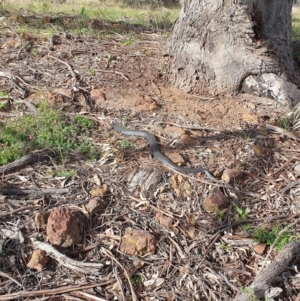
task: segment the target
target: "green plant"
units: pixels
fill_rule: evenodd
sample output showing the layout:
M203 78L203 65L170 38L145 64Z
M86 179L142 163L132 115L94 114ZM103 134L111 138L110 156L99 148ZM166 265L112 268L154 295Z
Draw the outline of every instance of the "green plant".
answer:
M240 221L241 220L246 219L250 212L251 211L247 208L243 208L238 206L234 204L236 210L239 216Z
M130 277L130 281L132 285L137 285L141 283L142 279L143 278L139 275L133 275Z
M220 248L226 251L231 251L232 250L232 246L229 244L224 243L226 242L222 242L220 246Z
M267 244L268 246L272 245L277 237L279 232L283 229L283 226L278 225L274 225L271 230L264 228L261 227L255 228L252 234L253 237L256 242L263 243ZM275 246L275 248L277 251L282 249L287 243L291 241L293 236L292 236L291 232L287 230L280 236Z
M257 299L255 295L254 288L241 288L241 292L247 295L247 301L259 301L259 299Z
M8 120L5 125L0 125L0 165L6 164L16 159L30 151L36 149L51 148L63 160L70 150L75 150L86 155L89 158L97 158L97 150L89 141L87 137L89 134L89 129L93 126L94 122L83 116L75 116L73 119L66 121L60 112L52 108L46 103L40 103L37 109L37 115L29 115Z
M91 68L89 70L88 68L88 73L92 75L95 75L96 71L95 73L95 69Z
M72 169L68 169L63 166L56 166L55 169L55 176L67 178L72 176L76 175L76 170Z
M80 115L75 115L74 118L74 123L80 127L82 129L92 129L95 125L95 121L92 120L84 116Z
M6 98L10 95L9 94L3 91L0 91L0 98Z
M31 53L33 56L38 56L39 52L39 50L37 49L33 49L32 48Z
M280 126L287 131L291 130L292 125L291 118L289 117L285 117L281 119L280 122Z
M225 216L225 211L223 210L218 210L217 209L216 214L219 220L222 220Z
M134 144L130 141L126 139L121 139L123 140L119 140L119 144L122 149L127 149L132 147L133 145Z
M246 140L246 141L250 139L250 135L248 133L244 133L244 140Z

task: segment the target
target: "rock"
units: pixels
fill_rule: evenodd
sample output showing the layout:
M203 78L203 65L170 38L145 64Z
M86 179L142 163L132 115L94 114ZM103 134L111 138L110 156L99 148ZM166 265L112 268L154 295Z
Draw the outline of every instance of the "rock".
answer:
M198 146L199 144L199 140L191 137L190 134L186 133L183 133L180 137L179 142L178 140L177 145L181 145L181 146L186 148L187 147Z
M103 213L109 203L109 201L104 200L98 197L94 197L89 200L88 204L84 206L85 212L84 211L85 216L89 218L92 215L96 213Z
M243 172L237 169L225 169L223 173L221 178L224 182L229 183L234 183L239 182L242 178L243 176Z
M47 263L49 259L46 255L46 252L43 250L34 250L32 254L31 258L27 265L27 267L40 271L44 268Z
M281 78L273 73L264 73L259 75L251 75L245 78L242 87L242 92L253 94L258 96L262 96L273 99L277 100L281 104L287 106L296 105L296 100L300 98L300 90L298 90L296 85L292 83Z
M243 163L239 160L232 160L230 161L225 165L229 168L232 169L240 169L243 165Z
M43 212L41 213L37 213L34 218L35 224L36 222L37 227L45 231L46 231L48 219L50 214L50 212Z
M297 176L298 175L299 177L300 173L300 163L298 163L294 166L294 170Z
M173 223L173 218L165 215L162 213L158 212L157 214L156 212L155 220L160 224L166 227L167 228L171 228Z
M93 197L101 197L108 193L109 191L108 187L105 183L101 188L97 188L93 190L90 191L90 195Z
M185 130L184 129L172 126L166 126L164 129L164 133L169 136L173 138L179 137L180 136L185 133Z
M63 247L69 247L74 245L80 243L82 238L80 232L78 221L78 213L75 211L68 208L58 208L53 210L52 210L48 219L47 228L47 235L49 240L52 245Z
M256 156L260 157L264 155L265 153L266 155L267 150L264 146L257 144L256 143L253 147L253 150Z
M122 241L120 247L121 252L131 255L137 255L142 256L150 252L154 251L154 250L156 246L156 241L154 236L148 232L143 230L135 230L129 227L130 228L126 228L125 232L122 238Z
M230 204L228 197L223 194L218 190L218 191L214 193L210 196L204 199L203 203L203 207L206 211L211 212L217 212L224 209L228 208Z
M168 158L173 162L179 166L180 166L185 162L182 156L178 153L170 153L169 155L168 153Z
M95 104L101 106L106 100L106 96L104 91L100 89L92 89L90 92L90 97L94 100Z

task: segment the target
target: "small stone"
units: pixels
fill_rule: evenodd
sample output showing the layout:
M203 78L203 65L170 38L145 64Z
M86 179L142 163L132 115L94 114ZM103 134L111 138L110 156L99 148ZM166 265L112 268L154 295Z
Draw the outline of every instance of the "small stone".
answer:
M243 172L237 169L225 169L223 173L221 178L224 182L229 183L234 183L238 182L242 179L243 175Z
M185 133L185 130L184 129L172 126L166 126L164 129L164 133L170 136L171 137L175 138L179 136L180 136Z
M228 167L230 169L235 169L233 168L237 169L241 168L243 165L243 163L239 160L233 160L229 161L226 165L226 167Z
M300 173L300 163L298 163L294 166L294 170L297 176L298 175L299 177Z
M106 101L106 95L104 91L100 89L92 89L90 92L90 96L93 100L97 106L98 105L101 104Z
M78 213L75 211L68 208L59 208L52 210L48 219L47 228L47 235L49 240L52 245L63 247L69 247L77 244L81 242L82 236L81 238L80 231L78 221Z
M170 153L168 156L169 159L176 164L180 166L185 162L182 156L178 153Z
M192 146L190 147L194 146L198 146L199 144L199 140L197 139L192 138L190 135L190 134L185 133L180 136L180 140L176 143L179 145L181 145L185 147Z
M218 190L218 191L214 193L209 197L205 198L203 202L203 207L206 211L211 212L217 212L224 209L228 208L230 204L228 197L223 194Z
M148 232L143 230L135 230L129 227L130 228L126 228L124 235L123 235L120 247L121 252L131 255L137 255L142 256L150 252L154 251L154 250L156 246L156 241L154 236Z
M265 147L261 145L257 144L253 146L253 150L256 156L258 156L258 157L263 155L266 154L267 151Z
M104 200L98 197L95 197L90 199L87 205L85 205L86 213L88 213L84 215L87 217L91 217L90 216L96 213L103 213L108 205L109 203L109 201Z
M43 250L34 250L32 254L31 258L27 265L27 267L40 271L44 268L47 263L49 259L46 255L46 252Z

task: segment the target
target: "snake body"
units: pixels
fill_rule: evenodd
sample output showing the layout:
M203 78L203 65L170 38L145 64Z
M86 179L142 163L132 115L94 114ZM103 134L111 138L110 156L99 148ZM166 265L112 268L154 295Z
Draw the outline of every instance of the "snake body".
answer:
M219 181L216 177L215 177L206 169L202 167L191 168L181 167L180 167L174 163L162 154L159 150L159 149L155 136L148 132L140 130L133 130L125 128L122 127L116 124L112 124L114 130L119 133L124 135L131 136L135 136L142 137L148 140L152 152L154 157L160 162L164 165L168 166L177 171L183 173L201 173L205 174L208 178Z

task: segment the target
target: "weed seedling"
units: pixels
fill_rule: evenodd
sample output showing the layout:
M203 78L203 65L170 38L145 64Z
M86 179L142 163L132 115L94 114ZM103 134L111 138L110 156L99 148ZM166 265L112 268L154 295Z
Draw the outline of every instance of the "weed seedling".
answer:
M243 220L247 218L250 212L251 211L247 208L243 208L236 205L234 205L239 216L239 220Z
M5 125L0 125L0 142L1 146L0 153L0 166L17 159L31 150L50 148L63 160L69 151L74 150L84 154L89 158L94 158L98 155L95 148L88 140L89 131L94 125L94 121L80 115L76 116L71 120L67 122L64 118L62 114L58 111L49 107L48 103L40 103L37 109L37 115L29 115L8 120Z
M291 121L289 117L284 117L284 118L280 120L280 123L281 127L287 131L291 130Z
M133 147L133 143L131 141L124 139L123 139L119 141L120 147L123 149L127 149Z
M143 278L139 275L133 275L130 277L130 281L132 285L137 285L141 283L142 279Z
M265 243L269 246L273 244L278 235L278 233L282 230L282 226L278 225L274 225L271 230L264 228L261 227L255 228L252 234L255 241L259 243ZM282 233L277 242L275 246L275 248L277 251L281 250L284 246L292 240L292 235L290 231L284 231L286 232Z

